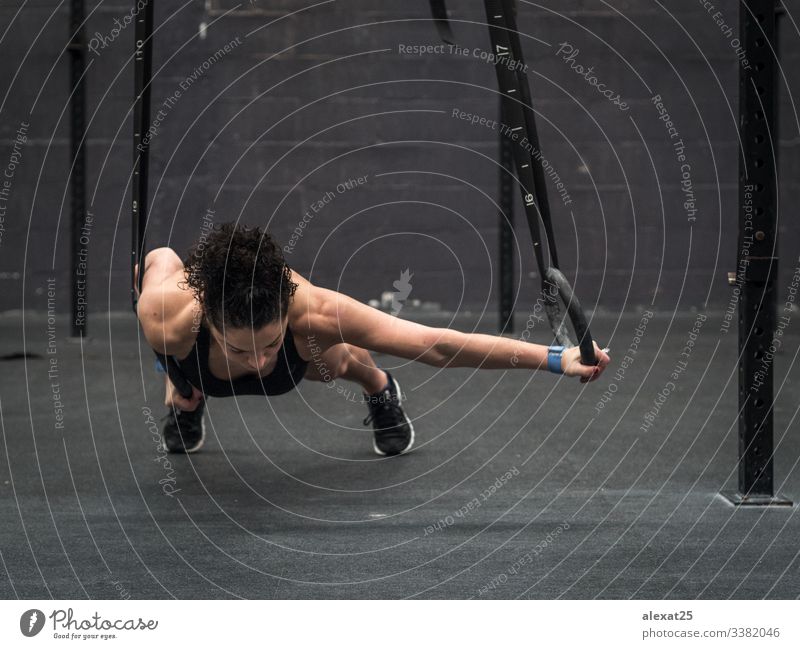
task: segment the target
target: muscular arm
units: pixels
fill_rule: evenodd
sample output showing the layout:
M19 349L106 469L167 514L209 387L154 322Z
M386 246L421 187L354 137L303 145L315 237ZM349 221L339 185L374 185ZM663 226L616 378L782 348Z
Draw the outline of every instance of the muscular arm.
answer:
M331 342L345 342L374 351L390 354L439 367L471 367L489 369L541 369L547 366L547 346L490 335L460 332L452 329L430 327L400 319L363 304L345 295L314 286L311 293L317 320L314 328ZM578 349L566 351L563 366L571 374L587 377L593 375L593 368L571 368ZM600 351L600 371L608 362L608 356Z
M145 275L143 281L142 291L137 304L137 313L145 337L153 349L167 355L175 355L182 359L190 350L196 336L192 331L192 325L199 315L199 307L191 292L180 288L178 284L182 277L183 264L170 249L161 248L150 252L145 259Z
M145 271L141 291L137 304L137 313L144 335L152 349L168 356L185 357L190 350L196 335L192 330L192 319L199 314L197 302L191 293L178 287L183 275L183 264L175 253L166 247L151 251L145 258ZM195 411L203 397L202 392L193 386L187 386L192 389L183 396L174 386L169 376L165 376L166 395L164 404L187 411Z

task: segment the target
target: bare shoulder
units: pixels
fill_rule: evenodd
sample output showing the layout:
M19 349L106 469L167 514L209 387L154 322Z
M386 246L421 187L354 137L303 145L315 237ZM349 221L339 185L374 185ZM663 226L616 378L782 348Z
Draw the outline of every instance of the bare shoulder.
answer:
M295 334L313 340L323 348L340 343L346 343L369 350L432 363L437 360L433 350L445 330L430 327L399 318L371 307L342 293L315 286L293 273L293 280L299 284L290 313L290 323Z
M292 271L292 281L298 284L290 309L290 325L295 334L302 334L316 340L326 346L348 341L345 334L349 327L350 321L355 317L366 324L375 316L381 321L388 316L362 304L344 294L315 285L301 276L296 271ZM380 324L373 320L371 325Z
M291 279L297 286L289 308L289 325L296 334L313 335L319 333L319 317L322 304L320 292L320 288L315 286L295 270L291 270Z
M184 274L182 269L168 275L160 282L146 285L138 302L137 311L144 334L149 344L157 351L182 358L190 352L195 341L202 316L202 308L192 291L184 284Z

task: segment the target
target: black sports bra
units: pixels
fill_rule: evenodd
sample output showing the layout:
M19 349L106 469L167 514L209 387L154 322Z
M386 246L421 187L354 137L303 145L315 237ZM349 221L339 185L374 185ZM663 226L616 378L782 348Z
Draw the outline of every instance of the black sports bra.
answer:
M195 344L185 359L177 361L182 372L188 381L207 396L220 397L239 395L261 395L272 396L282 394L291 390L302 380L309 362L301 358L296 348L291 329L287 327L282 346L279 350L276 366L271 373L265 376L247 375L233 379L220 379L211 373L208 362L210 343L210 333L205 324L201 322Z

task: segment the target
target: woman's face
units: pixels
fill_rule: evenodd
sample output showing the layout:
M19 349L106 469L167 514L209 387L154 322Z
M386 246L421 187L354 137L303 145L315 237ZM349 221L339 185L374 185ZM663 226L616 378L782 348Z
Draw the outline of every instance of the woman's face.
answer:
M288 322L288 318L267 324L259 330L247 328L242 329L225 327L222 332L211 324L209 328L212 336L221 347L226 358L230 364L254 372L261 372L277 354L282 344Z

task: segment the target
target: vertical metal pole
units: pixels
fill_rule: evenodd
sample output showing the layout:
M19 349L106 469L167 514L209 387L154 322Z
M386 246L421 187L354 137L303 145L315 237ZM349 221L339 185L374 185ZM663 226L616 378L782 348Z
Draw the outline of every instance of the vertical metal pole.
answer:
M499 265L500 309L500 317L499 328L501 334L514 332L514 187L512 182L514 165L511 141L501 133L499 137L500 162L499 181L499 203L500 207L499 222L500 261ZM499 111L501 124L505 124L505 113L501 98Z
M727 496L736 505L783 505L792 503L774 495L773 472L773 386L774 357L770 351L775 335L776 324L777 232L777 168L776 75L775 0L744 0L740 5L740 39L750 65L740 64L739 106L740 112L739 132L742 146L739 164L739 225L738 250L740 275L739 328L739 438L738 493Z
M134 265L143 261L143 257L148 219L149 130L151 122L150 103L152 72L152 54L154 15L154 0L145 0L146 6L137 14L135 25L134 94L133 163L132 196L131 296L134 313L137 305L136 288L141 289L144 270L142 266L137 282L134 281ZM186 398L192 395L192 386L183 375L177 362L173 357L164 355L161 350L154 350L161 363L166 366L168 376L179 393Z
M71 336L75 338L85 338L87 333L86 316L86 252L82 251L81 236L86 223L85 186L86 182L85 171L85 84L82 78L86 68L85 15L84 0L72 0L70 4L70 30L71 40L68 46L70 54L70 90L72 91L70 107L70 139L72 166L72 173L70 178L71 206ZM79 306L79 299L84 301Z
M146 6L136 15L135 24L134 91L135 100L134 104L132 201L131 292L133 307L136 311L136 295L134 275L134 266L141 261L144 249L148 215L149 140L146 135L150 125L150 89L152 73L152 56L153 10L154 0L146 0ZM141 287L143 272L139 276L138 286Z

